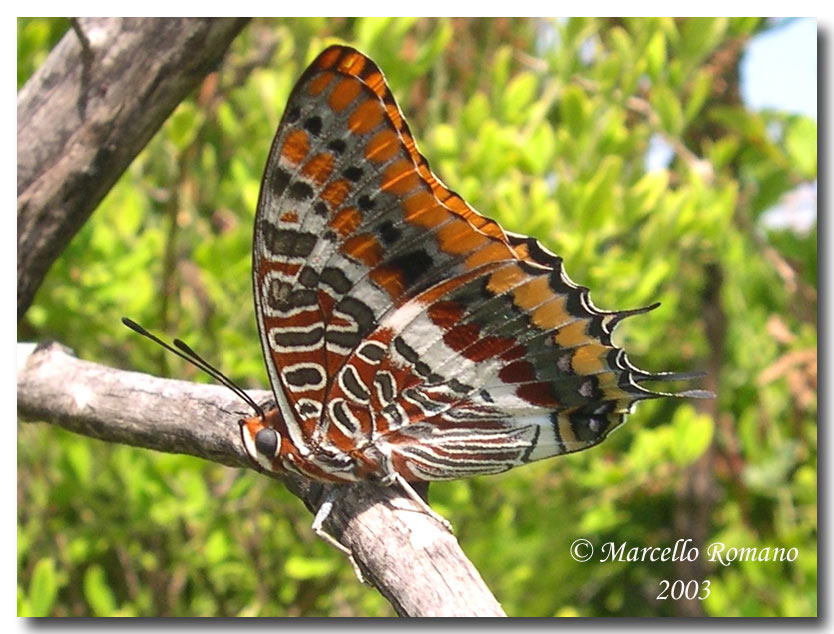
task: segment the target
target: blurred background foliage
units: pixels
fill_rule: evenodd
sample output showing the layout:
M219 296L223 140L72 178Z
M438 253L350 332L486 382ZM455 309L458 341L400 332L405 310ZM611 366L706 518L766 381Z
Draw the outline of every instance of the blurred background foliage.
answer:
M636 363L651 370L706 371L699 386L716 391L715 401L666 400L642 404L624 427L598 448L493 476L432 486L432 505L452 522L463 547L509 615L649 616L809 616L817 613L816 232L767 228L760 217L799 185L816 181L816 122L803 116L746 109L739 96L739 62L752 35L779 25L758 19L315 19L255 19L235 40L222 66L177 108L53 267L18 331L19 340L60 339L83 358L159 375L204 380L197 372L132 334L119 323L122 314L187 342L247 387L267 386L254 320L250 278L252 224L263 166L289 91L306 64L330 42L346 42L368 53L384 71L433 170L477 208L513 231L534 235L563 258L571 278L590 287L597 306L630 309L660 300L662 308L626 323L616 335ZM273 480L183 456L159 454L75 436L52 425L18 425L18 609L20 615L391 615L394 611L376 591L357 583L345 558L312 535L310 514ZM697 562L574 562L568 548L580 536L592 541L665 546L689 536L702 550ZM18 23L18 88L69 26L64 19L21 19ZM739 547L797 547L800 556L793 562L710 563L703 552L713 540ZM661 579L710 579L711 595L704 601L656 600ZM650 149L658 144L670 149L665 164L650 166Z

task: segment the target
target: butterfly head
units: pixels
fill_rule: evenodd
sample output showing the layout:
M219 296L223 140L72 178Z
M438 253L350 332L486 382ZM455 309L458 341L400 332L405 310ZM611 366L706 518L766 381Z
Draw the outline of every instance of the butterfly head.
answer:
M251 460L263 469L269 471L282 471L282 454L289 454L286 432L277 409L266 412L263 416L256 416L239 421L242 442Z

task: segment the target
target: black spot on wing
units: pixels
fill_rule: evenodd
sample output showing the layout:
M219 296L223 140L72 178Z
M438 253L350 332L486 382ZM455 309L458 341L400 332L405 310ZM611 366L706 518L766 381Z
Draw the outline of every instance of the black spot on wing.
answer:
M313 194L313 188L308 184L300 180L292 183L288 189L288 194L293 200L302 201L312 198Z
M318 273L312 268L308 266L304 266L299 273L298 282L305 287L310 288L317 286L319 278Z
M267 249L274 254L281 255L306 258L312 251L318 239L315 234L288 229L280 229L265 219L261 220L261 230Z
M342 372L342 380L345 390L358 401L365 403L369 400L369 394L366 387L362 384L354 367L350 365L346 365Z
M385 347L377 343L372 343L365 343L357 352L357 353L366 360L372 362L380 362L386 353Z
M328 329L326 336L326 341L350 350L357 348L364 338L376 325L374 313L368 306L356 298L348 296L341 299L334 308L334 313L338 312L352 321L355 325L355 329L344 330Z
M279 167L275 167L268 176L267 183L273 194L277 198L282 197L291 178L291 174Z
M305 120L304 124L304 128L312 134L312 135L317 136L321 133L322 125L322 121L321 117L317 116L312 116Z
M290 332L272 331L271 336L274 341L279 345L285 348L301 347L314 345L320 341L323 335L324 331L323 327L318 326L306 331L294 331Z
M322 271L320 278L321 282L329 286L340 295L343 295L349 291L352 286L351 282L341 270L331 267L325 267Z
M389 264L399 269L403 276L407 285L411 285L432 267L433 261L430 255L423 249L418 249L396 257L389 260Z
M344 170L344 176L353 182L358 182L361 178L363 174L362 168L357 166L350 166Z
M303 367L288 371L283 373L284 378L288 384L298 387L304 387L310 385L318 385L324 380L321 372L318 368L312 367Z
M393 224L389 219L379 225L379 234L382 241L385 246L389 246L399 240L402 234L401 230L393 225Z
M327 147L335 153L337 154L341 154L345 151L346 147L346 142L342 139L335 139L328 143Z
M394 397L394 383L391 375L387 372L379 372L374 378L374 383L377 388L379 399L383 406L387 405L393 401Z
M302 288L297 290L289 283L276 278L272 278L267 288L265 299L267 305L275 311L283 312L298 308L317 306L317 296L314 290Z
M347 405L344 400L340 400L332 405L332 410L334 418L346 429L351 432L356 432L357 428L352 417L346 413Z

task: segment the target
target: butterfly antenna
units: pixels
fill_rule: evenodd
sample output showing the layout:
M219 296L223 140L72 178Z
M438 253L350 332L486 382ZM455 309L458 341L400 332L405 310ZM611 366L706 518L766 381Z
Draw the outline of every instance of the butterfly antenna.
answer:
M261 407L257 405L251 397L202 357L181 339L175 338L173 341L174 346L184 353L193 362L199 362L201 368L213 372L215 377L241 396L253 407L261 418L265 417Z
M175 348L134 321L126 317L122 317L122 323L135 332L147 338L190 363L227 387L254 409L260 418L264 418L265 414L262 408L241 388L198 354L182 340L174 339Z

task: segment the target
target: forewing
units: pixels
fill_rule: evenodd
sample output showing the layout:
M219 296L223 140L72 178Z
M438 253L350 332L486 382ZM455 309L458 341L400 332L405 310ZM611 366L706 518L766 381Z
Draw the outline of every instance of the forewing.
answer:
M510 252L499 225L472 212L462 200L439 183L420 154L378 67L364 55L348 47L334 46L325 50L303 74L292 92L270 152L257 210L253 254L253 282L260 335L273 392L296 440L327 434L330 419L341 414L354 439L363 432L350 422L336 401L331 412L325 411L325 395L347 359L378 326L380 318L418 292L446 276L445 264L470 259L469 267Z

